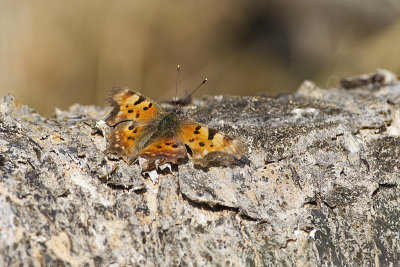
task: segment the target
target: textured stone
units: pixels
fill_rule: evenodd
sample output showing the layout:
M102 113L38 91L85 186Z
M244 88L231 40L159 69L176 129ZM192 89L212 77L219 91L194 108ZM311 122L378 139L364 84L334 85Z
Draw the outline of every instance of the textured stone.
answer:
M55 118L44 118L28 107L17 103L12 96L3 97L0 107L0 265L73 265L181 265L260 266L268 264L293 265L396 265L400 260L400 189L400 85L394 75L382 70L371 76L370 83L352 78L351 85L358 84L364 86L322 89L310 82L304 82L295 95L244 97L206 97L192 105L182 108L184 116L214 127L241 139L249 145L251 152L232 168L222 167L198 168L189 161L175 168L172 174L161 174L157 185L141 175L137 163L130 166L123 161L103 154L106 144L104 136L111 129L102 121L109 112L108 108L74 105L67 111L56 110Z

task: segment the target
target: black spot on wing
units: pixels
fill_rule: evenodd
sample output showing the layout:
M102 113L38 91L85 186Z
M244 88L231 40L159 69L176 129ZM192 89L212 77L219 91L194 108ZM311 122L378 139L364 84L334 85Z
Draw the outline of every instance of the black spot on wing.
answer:
M152 107L152 103L148 103L150 104L148 106L143 108L143 110L147 110L151 108Z
M196 130L192 133L196 134L200 134L199 130L201 129L201 126L198 126L194 129Z
M149 104L149 105L143 108L144 111L145 109L145 111L152 107L152 103Z
M145 98L141 95L140 95L138 100L135 102L134 101L134 105L137 105L143 102L144 100L145 102Z
M210 128L208 128L208 140L213 140L213 139L215 135L218 131L214 129Z

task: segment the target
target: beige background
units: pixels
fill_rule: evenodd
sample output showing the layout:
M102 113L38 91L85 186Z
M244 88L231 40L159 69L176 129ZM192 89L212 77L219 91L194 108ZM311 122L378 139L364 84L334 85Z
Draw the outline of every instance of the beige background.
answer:
M258 1L206 0L202 1L186 0L167 1L155 0L140 1L124 0L79 0L65 1L43 0L28 1L0 0L0 94L12 93L23 103L34 107L43 115L52 116L55 107L66 108L74 103L104 105L104 100L113 86L126 86L138 90L158 101L174 97L176 64L180 64L182 68L179 94L183 95L185 90L189 91L206 77L210 80L197 94L233 94L252 95L262 93L293 92L304 79L313 79L321 86L335 86L341 77L373 71L377 68L388 68L395 72L400 72L400 22L399 17L400 1L355 0Z

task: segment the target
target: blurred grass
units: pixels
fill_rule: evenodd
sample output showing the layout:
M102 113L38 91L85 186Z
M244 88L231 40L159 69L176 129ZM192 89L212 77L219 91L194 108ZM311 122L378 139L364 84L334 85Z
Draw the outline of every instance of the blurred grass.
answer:
M260 1L218 0L190 1L186 0L168 1L155 0L145 1L122 1L88 0L62 2L46 0L23 1L0 0L0 94L12 93L23 103L34 107L43 115L52 116L55 107L66 108L74 103L104 105L104 100L113 86L127 86L158 100L168 99L174 96L176 64L181 64L180 96L201 82L205 76L210 80L197 94L243 94L293 92L304 79L311 79L323 86L335 86L341 77L373 71L377 68L387 68L400 73L400 54L396 44L400 39L399 3L395 1L358 0L354 1L337 0L325 1L312 0Z

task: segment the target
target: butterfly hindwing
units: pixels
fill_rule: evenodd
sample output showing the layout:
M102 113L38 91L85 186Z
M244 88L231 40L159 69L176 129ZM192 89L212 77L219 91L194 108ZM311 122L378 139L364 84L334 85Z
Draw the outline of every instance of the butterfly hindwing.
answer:
M184 143L189 146L192 152L193 162L202 166L205 167L212 161L217 160L221 162L227 162L231 161L232 157L239 158L249 151L246 145L240 141L232 138L221 132L205 125L193 122L183 122L179 128L178 132L178 136L182 141Z
M187 151L185 146L176 136L172 135L162 137L158 138L152 142L141 151L138 156L143 158L147 160L146 165L144 168L145 169L158 159L161 163L165 162L172 163L177 163L178 160L187 156Z
M148 98L137 92L127 89L116 88L112 90L110 99L108 101L113 108L109 116L106 121L109 125L113 126L120 122L124 121L129 120L135 121L138 125L147 124L164 113L163 109L154 101Z
M131 121L126 121L118 124L113 128L115 129L106 136L109 142L106 152L115 153L122 157L129 162L132 155L137 155L138 153L144 145L143 143L151 137L147 133L145 126L138 126L135 122Z

